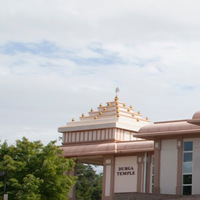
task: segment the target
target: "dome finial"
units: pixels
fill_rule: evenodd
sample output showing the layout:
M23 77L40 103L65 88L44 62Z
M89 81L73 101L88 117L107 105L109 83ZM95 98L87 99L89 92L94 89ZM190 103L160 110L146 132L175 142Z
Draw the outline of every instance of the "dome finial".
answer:
M115 90L116 95L118 95L116 94L120 92L120 90L118 86Z
M120 90L118 86L115 90L116 96L115 97L115 101L118 101L119 100L117 94L118 92L119 94Z

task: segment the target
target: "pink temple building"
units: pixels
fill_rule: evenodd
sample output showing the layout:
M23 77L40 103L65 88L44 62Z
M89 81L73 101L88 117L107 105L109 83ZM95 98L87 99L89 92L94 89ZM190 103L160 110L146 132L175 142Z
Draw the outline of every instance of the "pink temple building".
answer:
M200 194L200 112L196 112L192 119L184 120L161 122L150 124L148 117L143 118L140 112L135 112L131 105L127 106L124 102L120 102L117 95L113 101L108 102L104 105L100 104L96 111L92 109L87 116L83 114L78 121L73 120L66 125L58 128L58 131L63 134L62 148L65 158L76 158L77 162L101 165L103 166L103 179L102 200L113 200L116 193L132 193L137 192L144 193L167 194L181 195L182 194ZM73 189L70 194L70 199L75 199Z

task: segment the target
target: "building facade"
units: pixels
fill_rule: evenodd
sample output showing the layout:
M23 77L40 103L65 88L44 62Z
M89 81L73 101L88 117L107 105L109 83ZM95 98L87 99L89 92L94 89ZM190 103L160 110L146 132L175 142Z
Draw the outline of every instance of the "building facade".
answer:
M200 194L200 176L199 172L200 168L200 110L193 115L192 119L184 120L171 121L155 123L152 125L146 126L141 128L139 132L140 138L144 138L148 140L154 140L154 158L155 166L154 171L155 175L154 180L154 192L164 194L181 194L185 195L196 194Z
M151 125L148 117L143 118L140 112L135 112L132 106L127 106L124 102L120 102L117 95L113 101L109 102L105 105L100 104L95 112L92 108L87 117L84 113L77 122L74 119L66 125L57 129L63 136L62 147L65 158L76 158L77 162L101 165L103 166L103 181L102 200L110 200L114 199L114 194L121 193L131 193L135 192L165 194L200 194L200 185L198 181L200 179L198 171L200 167L200 112L195 113L191 120L174 121L155 123ZM73 190L70 194L70 199L75 199Z

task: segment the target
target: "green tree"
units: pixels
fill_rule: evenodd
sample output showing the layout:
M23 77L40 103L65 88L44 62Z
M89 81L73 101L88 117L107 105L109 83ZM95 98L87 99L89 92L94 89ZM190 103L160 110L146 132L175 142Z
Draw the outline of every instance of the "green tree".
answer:
M63 200L68 199L67 197L71 187L75 184L76 177L65 174L74 168L74 161L67 159L62 155L62 151L59 147L55 145L55 141L50 142L49 144L45 146L39 141L31 142L25 137L21 140L17 140L15 145L8 146L7 142L0 144L0 171L5 171L7 176L7 185L6 190L9 195L9 199L18 200L26 199L27 200ZM0 185L2 189L0 195L2 198L3 184L1 180Z
M99 200L101 199L102 189L102 172L101 174L97 174L91 165L81 164L77 164L77 175L78 177L76 185L76 199L79 200Z

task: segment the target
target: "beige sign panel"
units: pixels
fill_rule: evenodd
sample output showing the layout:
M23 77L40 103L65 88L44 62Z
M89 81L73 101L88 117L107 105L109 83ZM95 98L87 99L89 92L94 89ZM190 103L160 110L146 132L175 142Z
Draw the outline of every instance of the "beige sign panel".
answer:
M115 160L115 180L114 191L115 193L128 192L136 192L137 190L137 156L128 156L124 157L116 157Z

